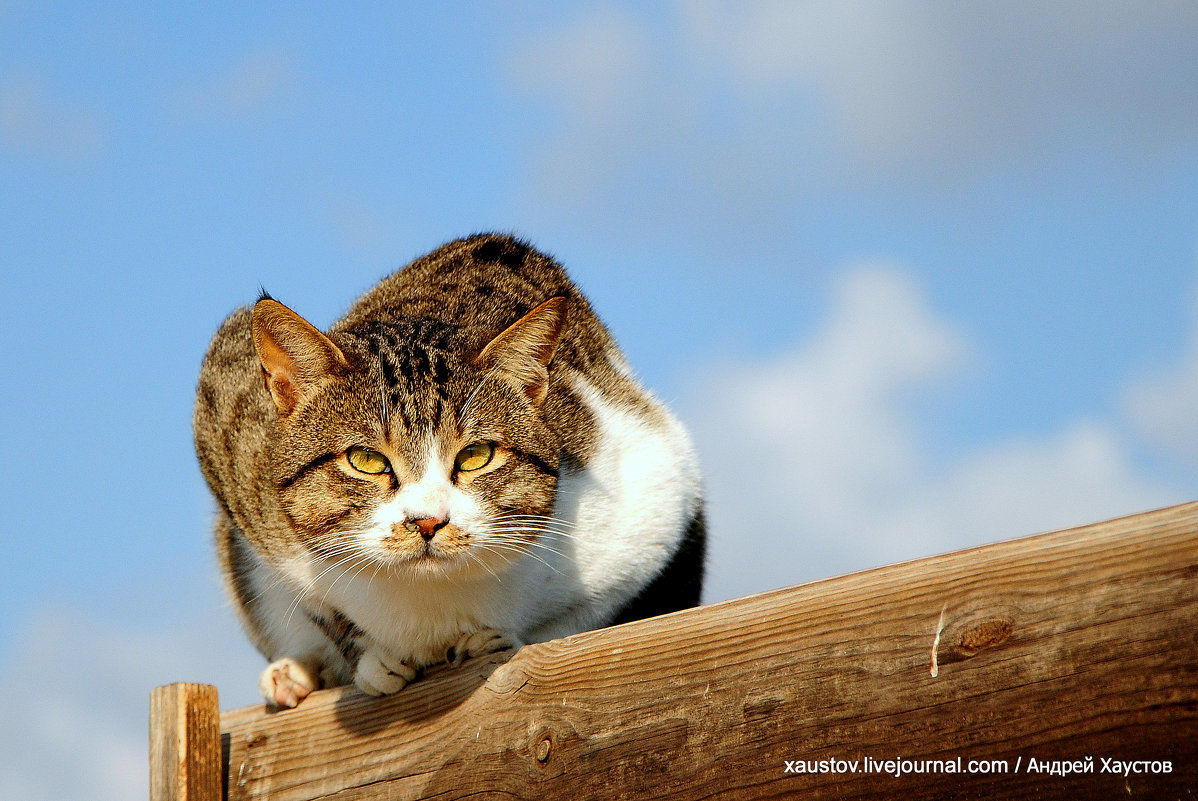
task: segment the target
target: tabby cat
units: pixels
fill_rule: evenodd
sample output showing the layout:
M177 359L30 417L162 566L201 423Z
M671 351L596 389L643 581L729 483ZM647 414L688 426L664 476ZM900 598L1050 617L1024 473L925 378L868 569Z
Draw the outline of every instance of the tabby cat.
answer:
M693 606L700 601L705 537L699 470L686 430L635 379L605 326L557 262L512 237L488 234L451 242L388 277L359 300L326 334L265 293L255 306L236 310L217 331L201 367L194 423L198 462L219 505L215 541L226 586L246 631L269 663L258 685L268 704L291 708L318 687L353 683L369 695L394 694L430 666Z

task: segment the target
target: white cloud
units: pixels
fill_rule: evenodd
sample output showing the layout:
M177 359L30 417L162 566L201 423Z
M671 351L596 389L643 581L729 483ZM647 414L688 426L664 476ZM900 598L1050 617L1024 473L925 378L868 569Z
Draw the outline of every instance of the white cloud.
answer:
M695 49L728 68L734 77L731 83L764 97L801 88L824 99L852 156L877 169L904 166L958 168L976 161L1021 160L1044 149L1059 157L1066 140L1073 147L1093 145L1093 133L1126 151L1190 146L1198 132L1198 63L1192 57L1192 43L1198 34L1198 8L1187 4L1101 2L1084 4L1023 2L977 5L914 0L882 3L869 0L821 0L809 3L768 2L749 5L716 1L678 5Z
M1041 439L1025 438L994 445L968 456L945 471L926 475L912 488L912 494L878 525L872 537L875 553L888 562L1097 521L1186 500L1136 472L1128 445L1111 423L1082 420Z
M518 92L535 97L548 110L531 130L522 171L526 177L524 200L536 212L578 220L583 214L593 223L607 219L625 240L648 233L659 244L664 230L719 248L731 229L739 242L766 231L773 235L793 221L777 211L798 187L807 186L816 156L804 142L814 123L795 112L792 103L726 103L719 76L709 77L699 65L682 57L677 47L678 30L650 30L635 8L607 5L592 7L561 29L525 38L510 60L508 73Z
M825 527L842 521L847 510L865 511L860 504L885 503L879 493L921 459L915 433L900 411L904 394L943 376L968 349L960 336L930 315L909 278L898 271L869 266L845 273L835 291L834 309L818 340L769 364L718 368L715 383L701 392L706 408L719 410L717 415L742 429L725 441L726 450L717 455L718 475L737 483L736 498L753 497L756 504L769 504L768 497L785 497L803 509L809 521ZM743 463L727 473L721 470L731 460Z
M551 118L533 166L537 190L574 205L607 195L628 204L646 178L662 187L654 197L660 214L713 202L728 215L748 198L791 193L795 184L838 178L918 178L934 184L957 185L994 166L1031 173L1097 147L1109 171L1122 159L1134 164L1190 148L1198 135L1198 66L1192 44L1198 37L1198 5L1123 2L959 4L916 0L888 3L864 0L770 1L749 4L713 1L676 3L664 22L614 5L591 8L561 29L522 44L510 75L520 90L548 98L560 115Z
M698 443L707 480L712 543L708 599L724 598L844 572L1093 521L1183 500L1171 490L1139 475L1116 422L1078 420L1051 435L996 442L942 465L935 462L917 414L919 396L971 368L971 350L962 334L930 310L912 279L898 270L867 266L848 271L836 286L828 320L809 342L767 363L712 366L695 383L691 408L683 408Z
M215 684L227 691L222 698L223 708L252 702L259 663L228 615L189 620L169 627L154 627L99 618L86 609L44 609L34 616L16 639L5 662L0 664L0 764L0 797L30 801L104 801L148 796L148 705L151 688L175 681L196 681Z
M218 72L201 79L191 86L180 90L175 100L176 105L185 116L222 120L246 120L277 112L297 88L299 81L299 72L293 57L281 48L264 46L245 53Z
M602 124L632 96L636 95L651 69L649 60L653 46L646 32L633 16L614 6L589 7L580 18L549 36L531 42L513 57L512 75L530 89L558 93L571 110L589 123Z
M617 6L593 6L567 27L526 43L510 60L510 76L524 90L562 105L565 127L549 126L533 169L535 185L556 195L573 197L572 205L592 200L595 193L619 181L625 165L638 160L637 151L654 150L661 137L655 134L669 114L665 107L670 104L661 90L651 62L654 47L645 30L633 16Z
M1198 465L1198 303L1194 303L1193 309L1191 340L1179 362L1138 379L1129 387L1125 401L1128 416L1136 428L1150 445L1189 465Z
M101 144L103 127L99 116L93 111L53 96L41 80L30 74L13 74L0 81L0 147L5 145L21 153L42 157L76 159L91 155Z

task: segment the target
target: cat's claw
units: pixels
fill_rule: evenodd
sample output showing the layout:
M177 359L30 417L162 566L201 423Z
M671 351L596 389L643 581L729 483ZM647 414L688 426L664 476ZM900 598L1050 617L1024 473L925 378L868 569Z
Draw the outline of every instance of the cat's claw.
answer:
M267 703L280 708L294 708L312 692L319 688L319 679L300 661L290 658L283 658L272 662L259 676L259 689L262 696Z
M446 656L446 662L455 667L459 666L468 658L481 656L509 649L518 649L523 644L516 635L496 629L486 628L474 632L462 635L454 645L447 649Z
M410 665L372 647L360 656L354 676L354 682L361 691L372 696L390 695L399 691L418 677L419 671Z

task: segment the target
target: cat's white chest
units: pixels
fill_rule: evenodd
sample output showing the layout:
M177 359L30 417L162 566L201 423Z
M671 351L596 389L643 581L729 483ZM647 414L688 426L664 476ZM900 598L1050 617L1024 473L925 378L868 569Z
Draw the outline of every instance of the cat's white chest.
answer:
M603 624L657 575L675 552L700 501L700 477L694 450L682 426L662 408L653 420L607 400L581 378L574 379L574 387L596 420L599 435L595 455L583 469L561 475L554 515L573 524L559 545L563 555L553 563L557 569L543 578L540 601L550 600L560 615L532 622L536 626L525 634L528 641L550 639Z

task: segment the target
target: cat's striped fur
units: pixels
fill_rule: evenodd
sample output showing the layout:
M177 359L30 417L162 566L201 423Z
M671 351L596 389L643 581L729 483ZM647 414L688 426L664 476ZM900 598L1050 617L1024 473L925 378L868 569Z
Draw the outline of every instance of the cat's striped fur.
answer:
M216 528L219 557L230 595L251 638L270 663L259 682L268 703L294 706L315 687L353 682L370 694L395 692L426 666L691 606L700 600L705 535L696 455L683 428L634 378L608 332L559 264L520 241L502 235L481 235L450 243L384 279L325 334L268 296L230 316L217 332L201 369L195 417L196 447L202 469L219 506Z

